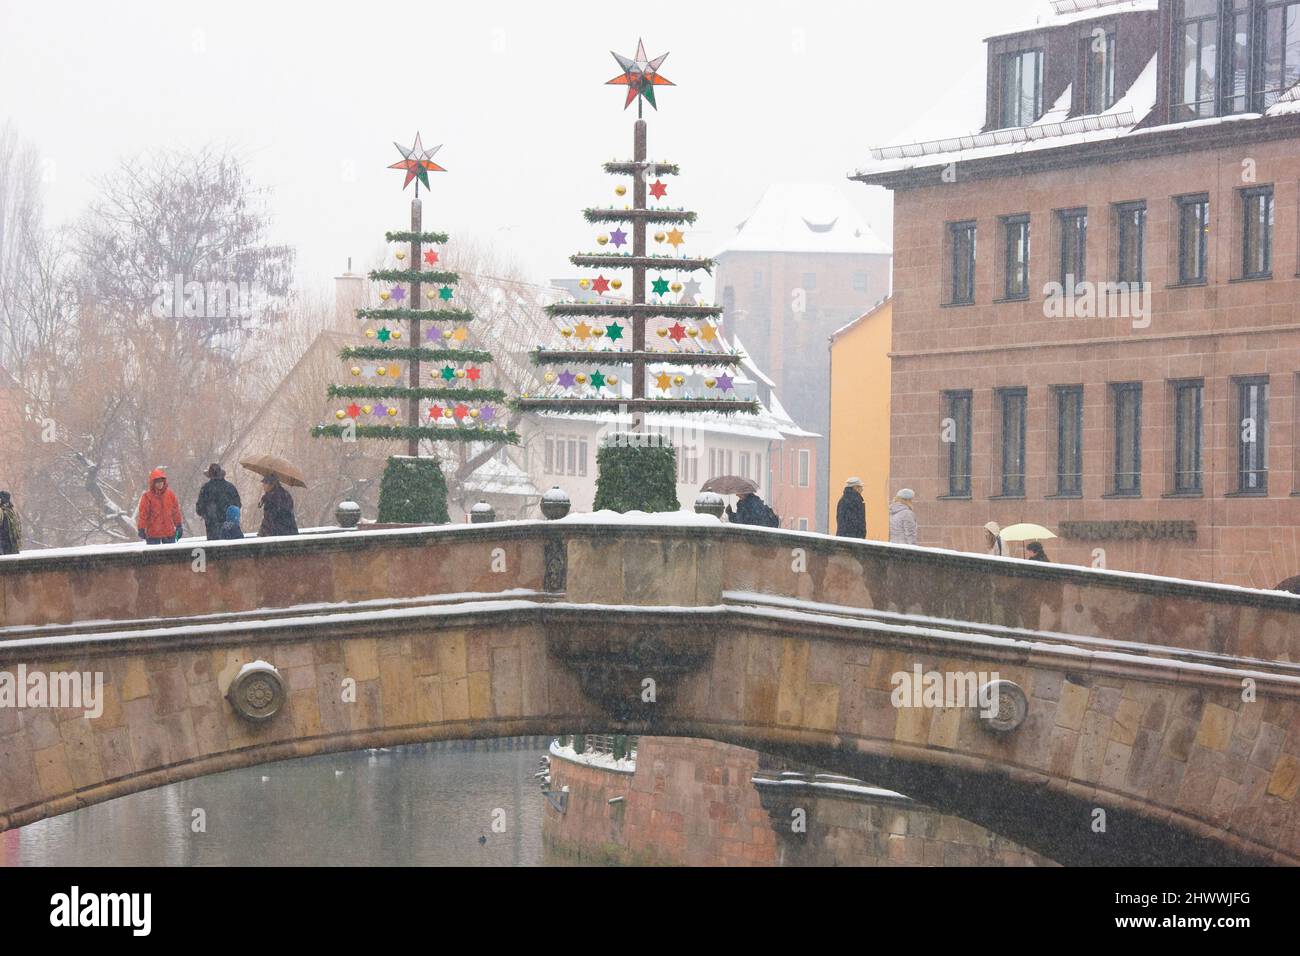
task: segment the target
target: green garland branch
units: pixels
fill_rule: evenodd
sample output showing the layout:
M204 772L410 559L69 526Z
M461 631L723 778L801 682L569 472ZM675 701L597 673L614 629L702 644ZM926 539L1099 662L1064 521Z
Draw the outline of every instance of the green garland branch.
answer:
M446 244L449 240L448 233L435 232L391 231L385 233L385 240L390 243L399 242L419 242L423 244Z
M665 255L640 256L600 254L577 254L570 256L570 262L576 266L585 267L628 268L639 266L662 270L686 270L693 271L701 269L710 274L715 263L711 258L681 258Z
M458 274L454 272L424 271L417 269L408 270L377 270L369 272L369 278L375 281L404 283L409 282L418 282L450 285L458 282Z
M316 425L312 430L313 437L343 437L350 433L359 438L386 440L426 439L440 441L456 441L497 442L505 444L517 444L520 439L516 433L505 428L501 429L458 425L441 427L433 426L361 425L350 426L337 424L335 425Z
M672 353L653 351L631 351L621 352L613 350L550 350L541 348L529 353L529 358L535 366L565 363L604 365L629 365L634 358L642 358L648 363L713 366L718 365L734 365L743 362L743 355L736 353L683 352Z
M684 210L636 209L585 209L584 217L588 223L609 222L620 222L640 220L649 223L678 224L693 224L696 220L696 213Z
M645 175L654 176L679 176L680 168L677 163L650 162L612 161L604 163L603 168L606 173L614 175L642 175L646 171Z
M638 315L649 317L680 318L707 318L722 317L724 309L712 306L687 306L671 304L650 304L640 305L620 303L559 303L546 306L545 311L552 317L575 317L602 316L631 318Z
M381 320L408 321L413 320L443 322L469 322L475 318L474 313L468 310L450 309L424 309L392 308L390 309L361 309L356 311L357 319L362 320Z
M442 387L380 386L352 385L329 385L327 393L330 397L341 398L408 398L431 399L452 399L468 402L506 402L506 395L504 391L496 389Z
M457 349L434 349L422 347L388 348L377 346L347 346L340 353L340 358L345 359L353 358L398 361L409 361L417 359L421 361L444 361L488 363L492 361L491 353L483 350Z
M738 414L758 414L759 406L757 400L658 398L635 399L623 398L519 398L509 401L510 407L520 412L549 412L569 414L588 414L594 412L615 411L674 414L687 414L705 412L727 415Z

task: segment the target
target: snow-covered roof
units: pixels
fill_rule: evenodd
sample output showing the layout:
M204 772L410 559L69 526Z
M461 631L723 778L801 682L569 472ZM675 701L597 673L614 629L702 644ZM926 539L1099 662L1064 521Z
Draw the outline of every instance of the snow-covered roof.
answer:
M830 334L829 338L833 341L841 335L877 314L892 298L892 294L883 297L865 312L836 329Z
M1098 18L1133 12L1154 12L1158 10L1159 0L1044 0L1041 13L1036 16L1033 23L1025 23L1018 13L1012 14L1015 20L1009 19L993 26L995 32L989 35L990 38L1037 29L1075 24Z
M854 205L834 185L823 183L787 183L771 184L753 211L737 228L736 233L713 254L717 257L729 252L792 252L813 253L890 254L890 247L874 234Z
M1071 87L1067 89L1046 113L1030 126L970 133L922 143L903 144L873 149L871 161L855 172L856 177L948 166L953 163L1022 154L1105 140L1112 140L1133 134L1155 107L1157 92L1157 58L1154 54L1128 90L1110 108L1099 114L1067 118L1071 107Z
M481 494L500 494L537 497L541 493L531 481L529 475L512 462L502 460L497 456L493 456L478 466L475 470L462 484L462 488Z

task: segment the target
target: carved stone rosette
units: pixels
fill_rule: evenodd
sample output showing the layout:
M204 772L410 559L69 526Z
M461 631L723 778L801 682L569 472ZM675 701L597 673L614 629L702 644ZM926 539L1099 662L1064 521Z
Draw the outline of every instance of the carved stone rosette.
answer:
M980 688L979 695L980 700L988 699L996 690L997 700L997 711L989 717L980 714L981 725L991 732L1002 734L1011 732L1020 726L1025 720L1028 710L1027 697L1020 686L1010 680L999 680L989 682Z
M226 696L235 712L245 719L256 722L268 720L278 712L285 699L284 682L276 668L264 662L258 662L242 669L232 682Z

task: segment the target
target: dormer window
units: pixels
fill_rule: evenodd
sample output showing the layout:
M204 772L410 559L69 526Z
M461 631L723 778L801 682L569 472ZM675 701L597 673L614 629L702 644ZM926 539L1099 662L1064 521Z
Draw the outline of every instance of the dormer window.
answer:
M1083 87L1084 95L1084 112L1088 114L1100 114L1115 104L1115 33L1098 29L1089 37L1083 40L1085 70Z
M1002 128L1027 126L1037 121L1043 113L1043 50L1036 49L1003 54L1001 58L1001 107L1000 124Z
M1173 81L1173 122L1248 112L1263 112L1300 80L1300 0L1177 0Z

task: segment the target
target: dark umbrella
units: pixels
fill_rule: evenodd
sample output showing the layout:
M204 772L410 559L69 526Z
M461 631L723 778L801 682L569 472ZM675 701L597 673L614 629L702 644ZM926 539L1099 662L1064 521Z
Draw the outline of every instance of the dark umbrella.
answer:
M748 494L754 494L758 491L756 483L747 478L736 476L721 476L708 480L702 487L700 491L731 495Z
M306 484L302 473L300 469L281 458L268 455L261 455L239 461L241 466L262 476L275 475L285 484L305 488Z

